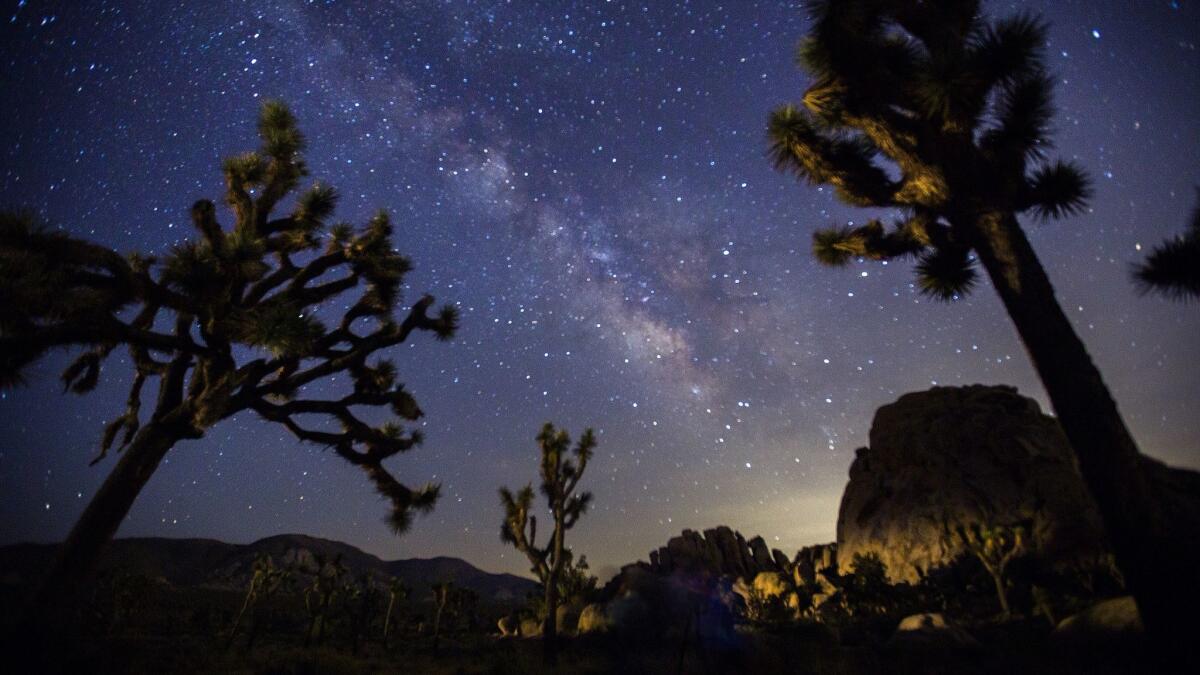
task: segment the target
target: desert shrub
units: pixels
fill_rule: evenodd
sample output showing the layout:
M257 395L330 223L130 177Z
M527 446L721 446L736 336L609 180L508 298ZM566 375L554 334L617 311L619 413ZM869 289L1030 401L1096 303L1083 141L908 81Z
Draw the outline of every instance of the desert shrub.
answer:
M746 620L757 626L767 628L778 628L797 621L796 612L786 605L786 595L768 595L755 588L751 587L746 596Z
M935 611L962 619L982 618L994 614L995 593L991 577L978 559L965 553L947 564L925 571L915 589L919 605L926 611Z

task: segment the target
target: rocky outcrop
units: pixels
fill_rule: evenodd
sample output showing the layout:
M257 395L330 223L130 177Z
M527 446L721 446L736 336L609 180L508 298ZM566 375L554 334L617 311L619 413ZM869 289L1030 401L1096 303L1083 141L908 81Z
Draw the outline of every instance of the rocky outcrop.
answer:
M705 530L703 535L693 530L684 530L680 536L670 539L667 545L650 554L650 570L659 575L681 574L717 577L727 576L752 581L760 572L772 572L791 573L791 563L783 552L769 549L762 537L757 536L748 541L739 533L725 526Z
M1042 413L1034 400L1019 395L1013 387L976 385L964 387L936 387L928 391L908 394L877 411L870 432L870 447L860 449L850 469L850 480L843 495L837 522L837 557L840 567L848 567L855 554L875 553L884 562L891 580L916 582L924 572L948 564L965 551L956 533L961 526L1027 524L1031 552L1050 562L1096 559L1106 551L1099 514L1079 475L1073 453L1056 420Z
M832 543L805 547L797 552L792 563L793 579L796 586L801 586L814 584L823 585L828 583L824 578L823 572L834 572L838 571L837 554L837 545Z

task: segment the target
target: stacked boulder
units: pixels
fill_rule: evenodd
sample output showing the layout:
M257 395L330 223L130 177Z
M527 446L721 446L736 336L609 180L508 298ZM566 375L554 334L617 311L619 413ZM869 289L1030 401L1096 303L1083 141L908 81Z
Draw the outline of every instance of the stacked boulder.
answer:
M785 554L778 550L770 551L762 537L757 536L748 541L739 533L726 526L705 530L702 535L693 530L684 530L680 536L670 539L666 546L650 553L649 569L657 574L668 575L677 573L690 574L704 574L749 579L753 579L759 572L782 572L790 570L790 562Z

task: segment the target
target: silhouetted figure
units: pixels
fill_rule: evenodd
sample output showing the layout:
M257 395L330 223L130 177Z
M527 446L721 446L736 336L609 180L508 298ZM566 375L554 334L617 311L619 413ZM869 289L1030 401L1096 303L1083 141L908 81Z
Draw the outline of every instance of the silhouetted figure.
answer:
M811 183L830 185L843 201L856 206L899 211L903 216L889 227L876 218L856 226L835 227L814 233L814 253L823 264L842 265L856 258L915 258L918 286L933 298L952 299L971 290L976 280L975 260L982 264L1024 343L1078 459L1083 476L1100 509L1117 558L1149 628L1181 645L1198 625L1200 550L1193 535L1173 531L1167 508L1151 493L1138 449L1094 363L1055 298L1052 285L1016 218L1022 213L1055 218L1082 212L1090 190L1084 171L1069 162L1047 160L1053 79L1044 67L1045 24L1028 14L987 22L974 1L826 0L811 3L813 29L800 46L800 63L814 78L800 106L776 109L770 120L771 153L778 168L790 170ZM1193 580L1182 590L1179 579Z
M546 615L543 634L546 663L552 666L556 661L557 613L560 576L572 557L564 542L566 531L573 527L590 503L592 496L589 492L574 493L597 444L592 431L586 428L574 448L574 462L567 456L571 439L565 430L556 430L552 424L546 423L537 437L541 458L541 489L553 518L553 530L546 544L540 548L536 544L537 517L530 514L534 497L532 486L528 484L514 495L508 488L500 488L500 494L506 517L501 528L501 539L525 554L532 564L531 570L543 584Z
M409 526L413 511L429 511L439 495L437 484L413 489L397 481L382 462L421 443L421 433L390 422L377 427L358 418L353 406L388 406L400 420L415 421L423 415L416 402L396 380L396 367L389 361L366 362L373 353L404 342L416 329L446 340L455 333L458 313L448 305L431 317L432 296L419 299L402 318L394 316L410 260L394 251L389 217L381 211L361 231L344 224L325 227L339 199L336 190L318 183L300 193L288 212L274 214L308 172L301 154L305 142L290 111L280 102L263 104L257 125L263 149L225 160L226 201L236 217L231 229L220 226L213 203L202 199L192 207L192 221L200 236L159 257L129 256L40 226L28 215L0 213L0 385L16 385L26 367L53 349L79 347L86 351L63 372L65 387L80 394L94 389L103 363L117 347L127 347L135 374L126 409L104 431L98 463L115 444L122 456L69 535L39 594L40 607L68 607L133 503L167 452L180 440L200 438L216 423L245 410L283 425L299 439L330 447L341 457L364 470L376 489L391 502L390 524L398 533ZM304 396L307 386L347 375L354 391L338 399L318 400ZM147 419L141 418L142 388L156 378L157 399ZM306 425L297 416L327 415L337 430ZM337 325L325 326L316 316L331 316L334 308L346 307ZM359 288L358 297L341 297Z

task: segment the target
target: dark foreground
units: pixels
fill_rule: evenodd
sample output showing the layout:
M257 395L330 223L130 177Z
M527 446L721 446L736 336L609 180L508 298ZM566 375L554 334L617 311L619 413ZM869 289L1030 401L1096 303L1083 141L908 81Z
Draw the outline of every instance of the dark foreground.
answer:
M364 642L354 649L348 644L304 645L298 638L263 637L251 648L240 642L231 646L224 637L193 634L93 636L61 633L37 641L25 639L9 653L17 655L19 667L7 672L106 673L467 673L490 674L547 673L819 673L842 674L891 673L1135 673L1188 672L1155 660L1142 639L1124 639L1100 644L1062 645L1045 631L1025 623L1012 623L976 630L980 647L960 648L931 645L894 646L869 634L834 630L818 625L800 625L774 631L743 628L731 645L707 645L675 636L651 642L614 634L580 636L563 640L557 669L545 667L539 639L503 638L482 633L461 633L440 638L437 648L431 636L410 635L387 647L377 642Z

